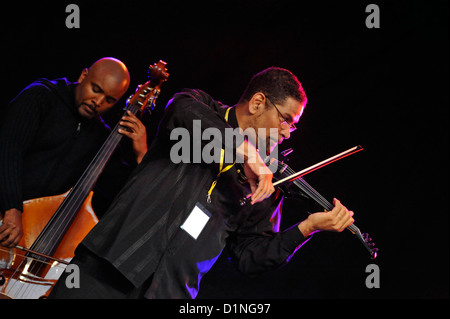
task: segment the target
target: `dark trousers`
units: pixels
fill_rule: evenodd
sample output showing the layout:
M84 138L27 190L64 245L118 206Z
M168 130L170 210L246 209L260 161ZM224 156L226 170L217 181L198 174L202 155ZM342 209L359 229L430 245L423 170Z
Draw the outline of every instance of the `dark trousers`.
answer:
M144 298L144 295L151 282L151 278L144 283L142 287L137 288L107 261L98 257L83 247L78 247L74 258L72 259L71 264L77 265L79 269L79 288L75 287L71 288L75 271L64 271L49 295L49 299L139 299Z

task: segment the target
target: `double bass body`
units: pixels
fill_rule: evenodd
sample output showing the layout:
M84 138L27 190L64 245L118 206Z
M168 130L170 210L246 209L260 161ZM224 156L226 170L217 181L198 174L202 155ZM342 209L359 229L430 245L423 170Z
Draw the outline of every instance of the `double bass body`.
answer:
M91 204L93 192L90 193L62 239L51 259L41 257L17 248L10 248L0 247L0 299L34 299L47 297L56 282L67 265L61 261L69 262L73 258L76 247L98 221ZM64 194L27 200L22 204L24 209L22 218L24 235L19 243L19 247L30 248L70 192Z

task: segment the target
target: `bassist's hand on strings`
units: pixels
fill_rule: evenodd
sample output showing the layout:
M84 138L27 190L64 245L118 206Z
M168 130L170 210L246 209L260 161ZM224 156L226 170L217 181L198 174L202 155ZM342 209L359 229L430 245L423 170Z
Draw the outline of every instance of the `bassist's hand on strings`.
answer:
M309 215L307 219L300 223L298 226L299 229L305 237L322 230L327 231L341 232L350 225L354 223L354 219L351 217L354 215L353 211L349 211L346 207L341 204L339 200L334 199L333 203L335 207L331 211L327 212L319 212Z
M119 128L118 132L126 136L132 140L133 149L135 154L137 163L140 163L147 152L147 141L146 128L139 119L139 118L129 111L126 111L127 114L123 116L119 124L125 128Z
M0 246L11 248L15 247L19 242L23 235L22 220L22 214L20 210L13 208L14 209L7 210L4 215L2 223L0 227Z

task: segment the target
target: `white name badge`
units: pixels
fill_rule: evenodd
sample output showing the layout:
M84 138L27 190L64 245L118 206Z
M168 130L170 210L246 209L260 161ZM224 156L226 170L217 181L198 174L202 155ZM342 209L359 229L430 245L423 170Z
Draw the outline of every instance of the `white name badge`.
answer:
M191 236L195 239L197 239L199 235L207 223L210 217L210 214L201 204L197 203L196 205L180 228L184 230Z

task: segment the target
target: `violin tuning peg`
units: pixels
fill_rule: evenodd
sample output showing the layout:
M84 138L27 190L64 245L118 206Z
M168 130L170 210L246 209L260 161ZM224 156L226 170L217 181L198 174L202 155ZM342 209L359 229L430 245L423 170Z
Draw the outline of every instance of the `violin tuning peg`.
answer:
M378 249L374 249L373 251L372 249L371 259L376 259L377 257L377 255Z
M280 153L283 157L287 157L287 156L294 151L292 150L294 149L290 148L288 149L287 149L283 151L280 152Z

